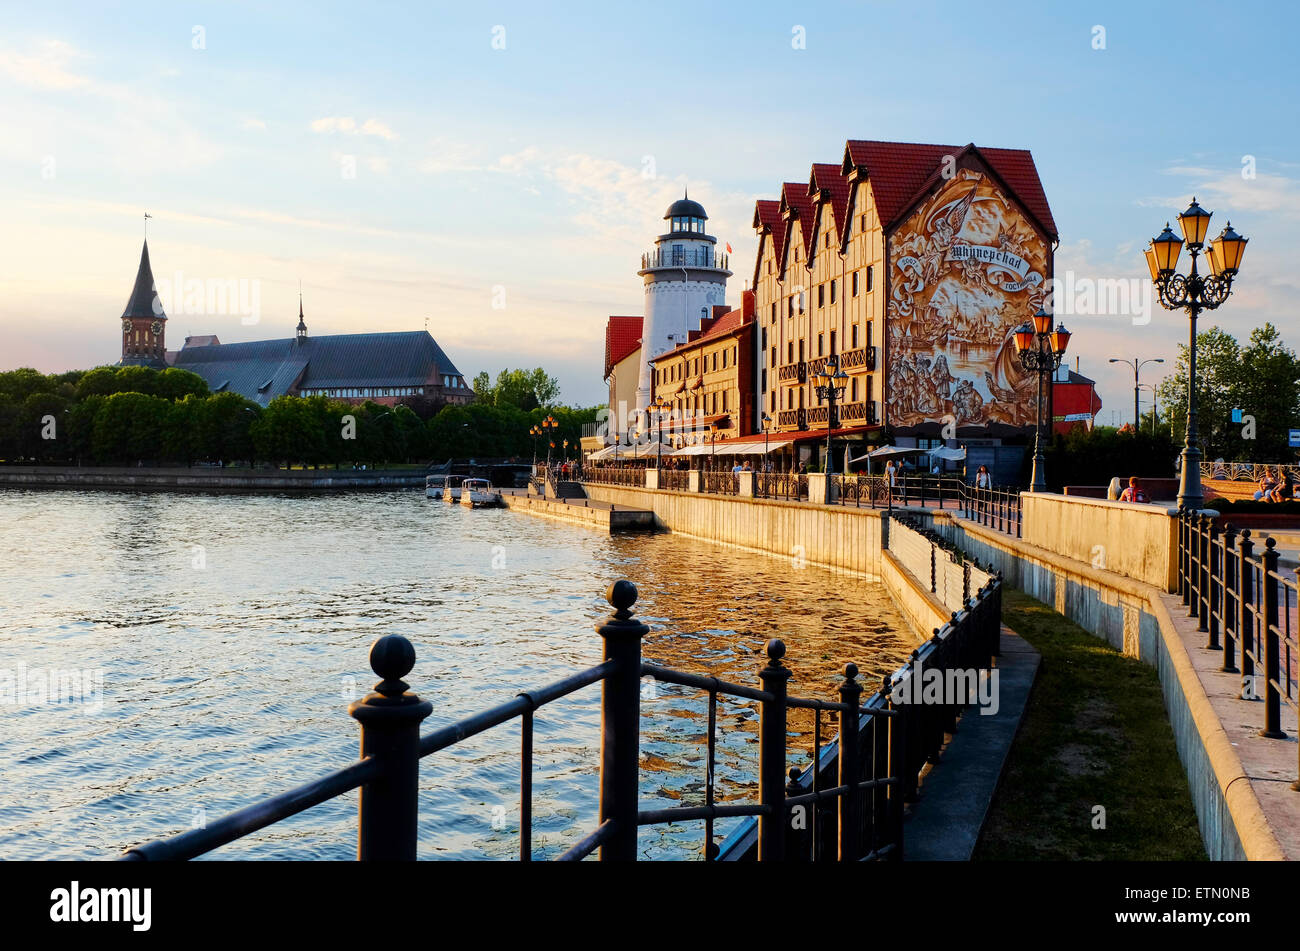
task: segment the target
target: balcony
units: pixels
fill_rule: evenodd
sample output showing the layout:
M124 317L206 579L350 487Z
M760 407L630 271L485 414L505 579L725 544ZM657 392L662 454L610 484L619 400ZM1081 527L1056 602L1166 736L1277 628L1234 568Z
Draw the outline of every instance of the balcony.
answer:
M807 409L793 409L778 412L778 426L783 427L793 427L798 430L806 430L808 422Z
M804 384L807 379L808 363L801 361L800 362L788 364L779 368L778 373L778 382L785 384Z
M851 425L876 425L876 403L872 402L856 402L836 405L836 420L833 424L833 428ZM807 409L807 424L812 425L826 425L828 406L823 405Z
M876 370L876 347L872 346L849 351L839 355L840 367L846 371L855 370L864 370L870 372ZM821 357L809 362L808 372L815 377L824 368L829 357Z
M692 248L674 249L665 247L642 254L641 271L659 268L676 268L681 267L711 269L724 271L728 270L728 256L724 253L719 253L710 248Z

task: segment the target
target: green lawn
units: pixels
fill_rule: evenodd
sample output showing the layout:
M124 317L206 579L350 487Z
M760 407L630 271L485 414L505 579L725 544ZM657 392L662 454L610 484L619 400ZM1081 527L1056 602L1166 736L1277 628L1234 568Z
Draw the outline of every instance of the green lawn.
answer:
M1127 657L1040 602L1019 591L1004 589L1004 622L1042 653L1042 663L1024 718L974 856L976 860L1202 860L1206 859L1184 771L1178 758L1155 670ZM1105 829L1095 828L1095 806L1104 806Z

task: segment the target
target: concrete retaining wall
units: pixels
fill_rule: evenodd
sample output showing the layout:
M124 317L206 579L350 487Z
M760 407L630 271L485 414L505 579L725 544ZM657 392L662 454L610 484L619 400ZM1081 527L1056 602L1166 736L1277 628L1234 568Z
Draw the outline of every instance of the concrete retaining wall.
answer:
M1045 493L1022 493L1022 538L1028 544L1156 586L1165 591L1177 590L1177 530L1176 511L1160 505L1138 504Z
M877 510L845 508L787 501L728 497L587 483L585 487L589 498L653 511L657 526L675 533L785 557L810 564L855 572L879 581L881 574L881 513Z

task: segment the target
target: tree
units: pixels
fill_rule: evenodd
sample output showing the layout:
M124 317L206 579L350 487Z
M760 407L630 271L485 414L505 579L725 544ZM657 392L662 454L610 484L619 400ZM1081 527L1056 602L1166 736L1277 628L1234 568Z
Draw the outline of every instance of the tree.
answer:
M1203 453L1209 459L1267 462L1292 458L1294 454L1287 444L1287 430L1300 424L1300 362L1293 351L1285 347L1276 328L1270 322L1252 331L1249 345L1243 349L1234 337L1216 326L1197 334L1197 389L1198 433ZM1169 417L1176 438L1186 432L1188 352L1182 345L1175 371L1157 386L1157 394ZM1242 419L1234 422L1233 409L1241 409Z

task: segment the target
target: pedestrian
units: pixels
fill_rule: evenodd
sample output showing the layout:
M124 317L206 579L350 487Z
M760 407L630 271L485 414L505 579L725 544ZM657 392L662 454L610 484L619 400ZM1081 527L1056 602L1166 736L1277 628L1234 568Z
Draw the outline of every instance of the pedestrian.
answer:
M979 489L987 489L991 488L991 476L986 466L980 465L976 475L976 487Z
M1141 487L1138 477L1134 476L1129 479L1129 484L1120 497L1119 501L1126 502L1147 503L1149 500L1145 492Z

